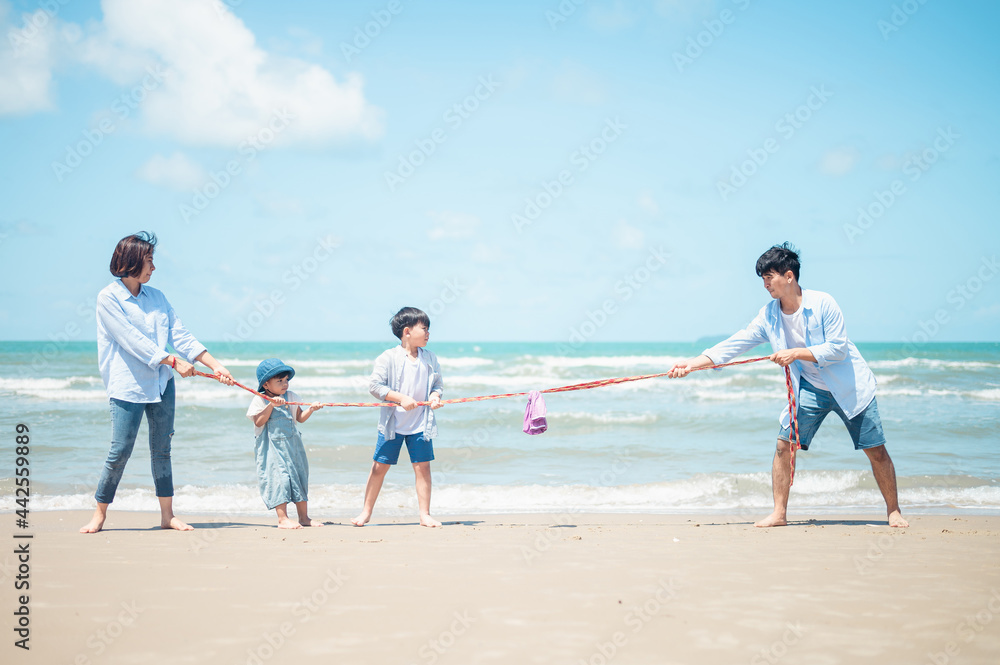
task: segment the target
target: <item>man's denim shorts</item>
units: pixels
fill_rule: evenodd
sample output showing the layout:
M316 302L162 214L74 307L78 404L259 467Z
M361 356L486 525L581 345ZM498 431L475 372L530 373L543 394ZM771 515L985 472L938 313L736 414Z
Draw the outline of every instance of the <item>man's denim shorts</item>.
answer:
M375 452L373 457L374 461L386 464L393 465L397 463L402 446L405 441L411 463L428 462L434 460L432 440L424 438L423 432L406 435L398 434L392 439L386 441L382 433L378 434Z
M874 397L864 411L852 418L847 417L830 392L817 388L804 379L800 379L800 388L797 404L798 425L801 448L807 451L811 441L822 422L830 412L836 413L845 424L857 450L878 447L886 443L876 401ZM791 441L791 427L779 429L778 439Z

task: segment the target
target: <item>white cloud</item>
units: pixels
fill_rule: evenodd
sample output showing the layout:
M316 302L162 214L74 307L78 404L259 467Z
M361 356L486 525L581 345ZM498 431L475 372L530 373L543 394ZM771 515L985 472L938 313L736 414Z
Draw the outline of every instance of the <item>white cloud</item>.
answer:
M696 15L708 13L716 13L715 0L657 0L654 4L654 11L659 15L668 18L683 18L690 19Z
M51 232L51 229L47 229L40 224L36 222L24 220L9 222L0 222L0 241L8 239L11 235L24 236L37 236Z
M1000 303L994 303L992 304L976 308L972 313L974 320L984 320L988 321L995 320L1000 320Z
M613 234L615 244L622 249L641 249L644 245L644 233L639 229L628 224L624 219L619 219L615 227Z
M108 60L108 53L151 53L168 73L164 82L146 98L142 107L147 128L155 132L170 135L190 144L235 145L265 129L275 115L287 110L294 118L276 140L309 142L378 137L381 133L380 111L364 99L361 76L350 73L342 83L335 80L331 73L319 66L298 59L270 54L258 46L254 35L220 0L103 0L105 34L88 44L91 62L100 63L111 76L122 69ZM132 66L142 58L133 57Z
M487 264L508 263L512 261L508 253L494 244L487 244L479 241L473 248L469 256L477 264Z
M881 169L888 171L893 171L900 168L902 161L900 158L892 154L888 153L879 157L876 161L876 165Z
M189 191L205 183L206 172L198 165L192 162L180 152L176 152L168 158L158 154L154 156L137 170L137 176L141 179L152 184L164 186L179 191Z
M166 71L165 79L143 92L142 119L146 129L194 145L238 146L249 137L273 130L275 144L377 139L382 133L382 111L365 100L361 75L349 74L339 82L323 67L295 58L269 53L259 46L253 33L219 0L103 0L104 21L83 29L77 24L61 23L55 13L42 9L29 16L42 27L31 27L31 39L8 38L0 47L0 113L29 113L52 108L52 69L62 59L94 67L119 85L135 84L153 69ZM291 118L280 133L272 124L278 116ZM5 5L0 5L0 28L7 27ZM7 31L9 36L25 32L19 28Z
M592 5L587 15L587 21L590 26L600 31L615 32L635 24L636 18L621 0L617 0L610 6Z
M562 100L589 105L599 105L606 100L605 84L600 77L578 63L564 59L555 75L552 88L555 95Z
M9 6L3 2L0 6L0 32L5 36L0 43L0 114L25 114L48 110L54 107L52 97L52 71L56 58L57 29L55 16L49 11L40 9L30 14L24 14L19 17L8 17Z
M850 172L856 165L860 157L860 153L855 147L842 147L827 152L822 158L820 164L820 171L828 175L837 176L843 176Z
M428 216L435 220L436 224L427 232L430 240L456 239L472 237L478 229L481 223L477 216L460 213L428 211Z
M75 29L70 35L69 53L72 60L88 67L95 69L115 83L122 86L133 85L146 74L148 69L162 66L155 54L144 49L138 49L112 38L106 23L89 24L86 31L72 23Z
M279 193L269 193L265 194L259 194L255 197L256 201L260 207L260 212L268 217L277 218L300 217L306 213L306 209L302 202L298 199L293 197L285 196Z
M310 31L299 27L292 27L288 29L288 33L293 39L296 48L303 52L315 57L319 57L323 55L323 40Z
M640 193L638 201L639 207L644 211L652 215L655 215L659 213L659 206L658 204L649 191L644 191Z

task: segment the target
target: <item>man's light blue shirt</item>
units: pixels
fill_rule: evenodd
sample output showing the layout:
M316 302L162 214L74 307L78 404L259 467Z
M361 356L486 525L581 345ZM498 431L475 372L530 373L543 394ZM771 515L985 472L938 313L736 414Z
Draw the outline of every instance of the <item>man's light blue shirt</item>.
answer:
M97 336L99 368L109 397L134 403L158 403L172 375L171 367L159 363L170 354L165 350L168 344L182 357L191 363L206 350L184 327L162 292L142 284L138 296L133 296L119 278L99 292L97 300Z
M807 347L818 361L814 364L833 397L850 419L865 410L875 396L876 379L854 344L848 339L842 313L834 298L827 293L802 289L803 322ZM768 341L775 352L787 349L788 345L780 313L780 300L774 299L762 308L749 325L726 340L703 352L715 364L722 364L730 361L749 349ZM795 392L798 396L801 363L809 361L796 360L789 366ZM782 426L788 426L790 416L787 405L779 417Z

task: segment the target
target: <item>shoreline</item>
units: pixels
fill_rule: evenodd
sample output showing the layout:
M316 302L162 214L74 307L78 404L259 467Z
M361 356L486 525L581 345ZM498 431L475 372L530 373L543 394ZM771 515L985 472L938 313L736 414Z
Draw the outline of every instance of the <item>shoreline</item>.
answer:
M587 509L578 511L551 509L528 512L499 510L492 512L465 511L453 521L462 521L468 518L525 518L543 516L556 516L571 517L579 515L590 515L609 518L626 517L671 518L688 518L695 517L716 520L733 517L738 522L751 522L767 515L771 508L767 506L746 508L697 508L642 512L628 509L617 511ZM808 507L789 508L789 522L805 524L813 520L834 520L847 515L856 520L866 519L869 523L887 519L882 510L867 510L862 507ZM977 509L962 507L925 507L918 509L905 509L904 517L929 517L1000 518L1000 507ZM175 515L182 518L186 515L206 520L234 517L266 521L274 516L274 511L263 508L256 510L200 510L196 511L178 510L175 504ZM333 517L321 508L310 509L311 516L333 525L345 523L358 511L340 511ZM91 514L93 509L79 508L33 508L32 515L74 513ZM394 512L383 512L381 518L385 520L404 520L416 514L416 506L407 506L405 510L396 508ZM115 508L113 503L108 513L159 515L153 508ZM0 509L0 516L15 514L14 508Z
M0 648L18 653L20 663L194 662L199 663L372 662L431 663L551 662L582 663L769 663L787 655L787 663L926 663L936 653L949 662L992 663L1000 648L1000 517L905 514L912 527L893 530L867 512L794 519L786 528L757 529L742 515L552 514L438 516L445 529L418 528L415 517L378 517L363 529L335 519L322 528L279 530L273 517L180 515L196 529L181 533L158 529L159 513L110 510L105 530L92 536L78 533L91 511L32 512L30 534L30 652L14 648L11 640ZM2 610L10 622L17 603L10 580L3 585ZM15 555L0 557L8 572Z

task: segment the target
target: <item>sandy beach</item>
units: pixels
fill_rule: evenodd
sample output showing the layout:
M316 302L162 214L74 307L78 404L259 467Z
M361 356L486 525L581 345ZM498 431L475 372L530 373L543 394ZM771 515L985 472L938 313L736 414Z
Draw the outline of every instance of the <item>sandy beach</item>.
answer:
M363 529L332 520L324 527L280 532L269 518L186 517L197 529L186 533L160 531L155 514L111 511L105 532L89 537L76 532L87 512L33 513L31 530L9 533L3 571L3 611L7 624L4 663L123 663L590 663L996 663L1000 648L1000 517L910 515L911 529L890 531L875 515L826 517L771 530L756 529L741 516L588 515L524 515L447 518L445 529L424 529L405 519L378 520ZM29 652L14 647L20 604L15 547L29 547Z

